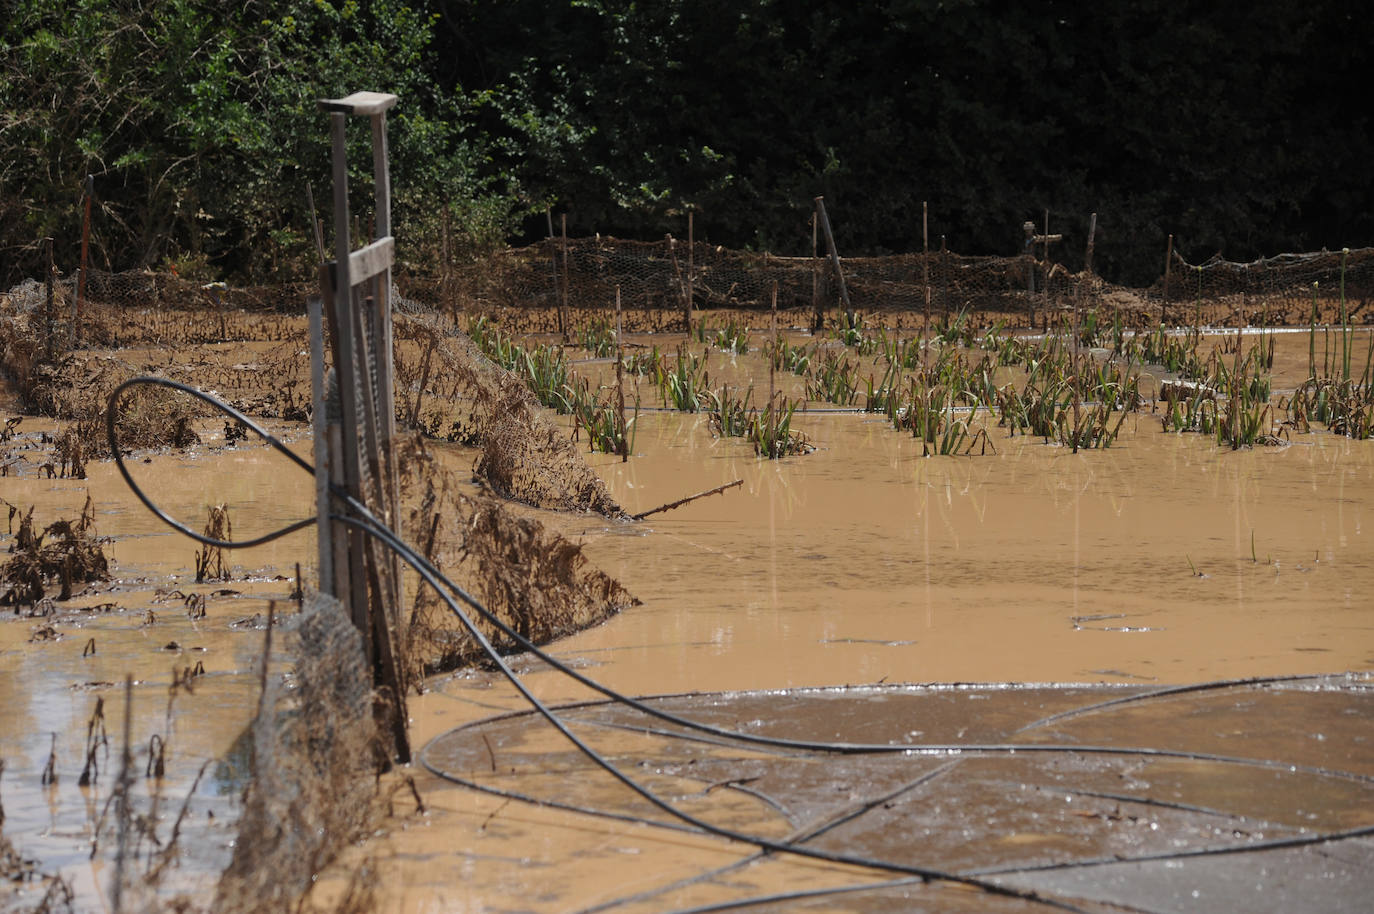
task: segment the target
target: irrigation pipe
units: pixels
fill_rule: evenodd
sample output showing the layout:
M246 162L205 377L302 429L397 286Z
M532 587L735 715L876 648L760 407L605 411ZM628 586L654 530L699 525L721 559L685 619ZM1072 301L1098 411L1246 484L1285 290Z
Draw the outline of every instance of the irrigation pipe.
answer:
M536 696L514 672L474 622L452 597L456 594L476 609L482 605L451 581L442 582L453 590L446 594L440 578L426 560L403 542L388 528L374 517L366 507L349 497L347 503L360 516L332 515L334 519L372 535L398 554L437 592L489 659L542 717L591 761L642 798L669 815L705 833L758 847L764 850L801 856L828 862L909 874L923 879L958 883L992 894L1034 902L1064 910L1084 913L1081 909L1031 891L1014 889L983 879L916 865L895 863L817 849L749 834L716 825L676 807L631 777L577 736L553 710ZM445 775L425 762L426 768L440 777Z
M442 597L445 587L477 611L479 615L519 647L570 678L620 704L670 723L730 740L794 750L830 752L841 754L1003 754L1052 752L1151 756L1284 769L1365 782L1374 782L1373 776L1310 766L1295 766L1275 760L1253 759L1157 748L1025 743L971 744L912 744L823 742L748 734L711 726L662 710L611 689L556 658L509 626L483 604L412 550L345 491L332 487L332 491L362 518L369 518L368 532L382 539L389 547L424 564L435 580L426 579ZM158 517L188 537L203 544L223 548L246 548L268 542L315 523L315 518L299 521L250 541L234 542L216 540L181 524L157 507L133 481L119 450L115 425L117 400L124 390L140 384L152 384L188 393L241 422L308 473L314 474L313 466L244 414L219 400L188 385L162 378L146 377L125 381L111 394L106 433L119 470L136 497ZM1160 691L1167 692L1208 687L1204 684ZM338 517L344 523L361 524L357 519ZM685 735L659 732L666 736L686 739ZM445 598L456 612L457 607Z
M906 878L873 883L800 890L748 897L735 900L715 903L683 909L675 909L668 914L711 914L715 912L729 911L760 905L799 901L821 897L902 887L921 884L922 880L910 877Z
M490 621L499 621L480 602L442 575L351 495L330 487L357 516L331 515L333 519L369 534L395 552L435 590L488 657L539 714L586 757L639 796L672 817L709 834L768 850L835 863L908 874L926 880L937 880L965 885L993 895L1016 898L1064 910L1087 914L1080 908L1028 891L1009 888L984 879L921 866L880 861L852 855L831 852L747 834L713 824L676 807L630 777L576 735L545 703L535 696L454 599L456 594ZM135 378L119 386L112 394L107 415L107 435L123 476L139 499L163 521L203 544L214 545L221 542L189 529L159 510L134 482L121 460L115 425L117 398L128 387L143 382L184 389L188 386L156 378ZM302 527L303 521L258 538L259 542L270 541ZM237 417L243 414L196 390L197 397ZM286 454L290 451L251 421L246 425ZM294 461L314 474L308 463L292 454ZM224 548L246 548L246 544L228 543Z
M834 815L826 820L795 831L784 840L794 843L811 840L875 808L944 775L955 768L963 760L952 759L880 797L873 798ZM757 853L740 860L657 887L581 909L574 914L595 914L624 905L657 897L667 892L697 884L738 870L763 858L767 854ZM901 882L911 882L911 878Z
M264 544L311 526L317 522L315 517L299 521L253 539L235 542L216 539L193 530L166 513L150 499L134 481L124 461L124 453L119 446L116 424L120 396L126 391L136 386L161 386L193 396L246 426L276 450L313 476L313 466L291 450L282 442L251 419L230 405L189 385L168 379L155 377L136 377L122 383L111 393L106 414L107 441L117 467L125 482L146 508L165 523L184 535L204 545L224 549L247 548Z
M1293 675L1254 677L1222 680L1168 687L1147 691L1129 696L1124 696L1056 713L1027 724L1012 731L1013 735L1042 727L1054 722L1096 712L1114 706L1175 695L1248 686L1274 684L1286 682L1319 680L1331 677L1323 674L1297 674Z
M1071 746L1048 744L913 745L826 743L753 736L715 728L672 715L604 687L552 657L508 627L467 592L438 571L346 492L330 488L358 516L336 515L332 518L374 536L404 560L434 589L489 658L538 713L586 757L655 807L699 831L773 851L830 862L910 874L924 881L937 880L966 885L993 894L1020 899L1075 912L1081 909L1031 891L1016 890L975 876L836 853L747 834L715 825L677 808L633 779L578 737L555 712L534 695L455 600L456 595L515 642L565 674L624 705L683 726L732 739L791 748L855 753L898 752L917 754L972 754L994 752L1057 752L1138 755L1179 758L1287 769L1364 781L1374 780L1368 776L1307 766L1293 766L1277 762L1144 747ZM124 382L111 394L106 425L108 441L121 474L138 499L161 520L198 543L223 548L246 548L275 540L316 522L315 518L299 521L249 541L222 541L194 531L163 512L134 481L123 461L116 428L119 398L128 388L145 383L188 393L237 420L313 476L314 468L256 423L232 407L188 385L166 379L142 377ZM1257 849L1293 846L1374 834L1374 826L1341 833L1288 839L1248 846ZM1156 855L1157 859L1244 852L1247 847L1223 847ZM457 779L421 760L435 775L452 781Z

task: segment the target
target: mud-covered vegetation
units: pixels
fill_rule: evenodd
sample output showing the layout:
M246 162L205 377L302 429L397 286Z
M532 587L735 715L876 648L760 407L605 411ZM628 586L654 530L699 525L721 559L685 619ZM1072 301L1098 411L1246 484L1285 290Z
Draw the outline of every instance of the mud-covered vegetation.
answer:
M0 583L6 588L0 596L0 605L13 606L15 613L26 606L30 613L38 613L37 606L47 595L49 586L55 582L60 586L55 599L66 600L72 598L74 585L94 581L108 580L110 576L109 562L95 533L95 514L92 501L89 495L77 520L57 519L40 530L35 527L32 507L25 511L8 504L10 526L14 537L9 549L11 556L0 567ZM13 523L17 517L19 522L16 530Z
M618 582L594 566L583 553L581 546L546 528L538 518L511 508L497 498L460 492L454 472L436 460L420 438L411 438L402 454L404 499L410 506L406 529L415 531L416 543L429 558L519 634L535 643L544 643L598 623L637 602ZM428 587L416 586L408 627L408 654L418 671L444 669L483 658L480 647L446 605ZM482 624L485 635L501 650L515 647L490 625Z

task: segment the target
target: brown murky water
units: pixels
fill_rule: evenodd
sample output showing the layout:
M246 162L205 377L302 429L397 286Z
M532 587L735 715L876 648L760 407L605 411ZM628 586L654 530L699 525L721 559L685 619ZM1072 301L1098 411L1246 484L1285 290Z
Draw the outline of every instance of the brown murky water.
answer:
M1149 414L1130 419L1121 441L1108 451L1075 455L1035 439L995 437L997 456L926 459L916 441L863 414L799 414L796 423L819 448L809 457L760 462L744 444L710 437L704 416L643 412L632 461L591 457L621 503L634 513L741 478L743 485L628 527L571 517L560 525L644 601L643 606L555 646L557 656L629 695L911 682L1087 682L1160 684L1374 668L1374 623L1367 596L1374 581L1368 509L1374 490L1374 452L1367 443L1323 435L1298 436L1290 447L1229 451L1202 436L1165 434ZM752 858L747 847L457 791L428 780L430 815L368 850L381 858L387 910L601 910L659 910L875 878L818 862L780 858L686 890L660 894L676 882ZM412 706L418 739L524 703L492 673L451 678ZM549 701L584 701L591 693L537 663L520 665L537 694ZM891 910L904 904L899 895L825 896L823 910ZM940 909L1021 910L1035 907L946 889ZM1259 754L1293 752L1286 729L1272 731L1243 715L1234 726L1257 730ZM527 721L520 740L567 756L567 747L542 723ZM1307 362L1294 336L1280 339L1279 385ZM622 737L606 743L637 774L653 752ZM567 799L570 779L605 782L597 772L573 775L546 759L556 773L543 796ZM1365 825L1374 817L1369 793L1314 801L1339 804ZM715 354L713 377L758 377L761 370ZM631 794L613 785L591 806L620 808ZM1353 751L1368 771L1374 751L1358 727ZM1170 726L1166 717L1129 725L1154 734ZM1243 777L1232 782L1240 793L1270 789ZM1043 842L1043 825L1007 842ZM740 814L715 806L716 821ZM524 789L540 794L539 784L516 778ZM686 703L698 715L713 702Z
M639 695L939 682L1109 683L1136 688L1230 678L1374 670L1374 545L1368 525L1374 489L1374 444L1319 434L1294 436L1291 446L1231 452L1202 436L1165 434L1149 413L1130 418L1116 447L1079 454L993 429L996 456L923 459L919 442L861 413L800 412L794 422L818 448L810 456L761 462L743 442L712 438L701 415L643 412L633 459L589 458L621 504L634 513L736 480L743 485L631 525L591 517L541 515L545 522L584 542L590 557L642 599L644 605L556 645L553 653L614 689ZM254 707L262 634L251 618L291 590L296 560L309 567L314 543L305 535L234 558L251 580L223 585L241 592L210 599L210 618L193 622L154 588L185 589L194 549L136 506L109 466L93 466L87 482L0 480L0 497L46 512L74 514L89 488L122 585L90 602L114 601L123 612L71 616L56 643L28 643L36 619L0 626L5 661L0 677L7 835L22 835L29 853L58 863L90 892L98 876L83 860L102 793L77 789L71 759L79 759L95 695L105 695L110 731L117 730L120 687L105 685L135 675L135 740L166 730L170 670L203 646L206 682L176 699L169 743L188 760L225 758ZM399 809L386 837L367 843L322 881L321 901L340 891L350 867L371 859L385 911L584 910L746 860L749 868L672 898L677 908L754 894L892 877L831 863L784 858L759 863L748 845L510 801L450 785L415 769L428 814ZM209 503L230 502L239 539L312 513L310 481L258 447L208 457L159 457L145 467L172 512L196 523ZM491 672L469 672L440 679L410 705L415 746L495 713L525 708L516 692ZM535 661L519 660L529 686L548 702L584 701L594 694ZM232 771L202 782L194 807L201 821L233 819ZM709 812L780 837L789 825L759 811L758 800L738 795ZM15 791L10 784L38 778L52 731L67 769L55 792ZM761 359L713 354L712 377L768 385ZM1306 368L1306 336L1279 336L1276 388ZM1234 724L1258 733L1256 751L1281 759L1292 747L1290 737L1242 716ZM944 909L987 910L989 898L952 887L940 897ZM828 895L825 910L893 909L895 895L861 901ZM1372 773L1371 747L1358 730L1340 744ZM1346 795L1354 824L1374 821L1368 794ZM611 735L603 744L629 758L643 748L636 737ZM551 737L529 735L529 751L558 751ZM1130 723L1155 734L1170 725L1166 716ZM79 658L89 631L99 641L97 658ZM658 895L617 909L662 910ZM208 848L202 874L227 853ZM190 785L185 776L166 790L179 798ZM995 910L1031 909L1011 899Z
M25 510L33 505L37 526L77 515L88 492L94 501L96 526L115 579L87 587L70 601L49 606L50 615L12 618L0 626L0 757L5 760L3 791L6 836L49 871L60 869L78 895L78 910L97 910L108 895L109 856L90 857L100 824L108 821L110 799L120 766L127 677L131 677L134 796L164 819L154 834L164 844L185 801L181 861L163 881L168 891L196 890L228 862L246 760L239 738L255 709L262 672L263 631L270 601L289 611L288 595L295 587L295 562L311 554L314 539L302 533L280 545L230 554L231 581L194 583L195 545L169 530L136 501L110 463L90 463L87 480L0 478L0 498ZM238 539L244 539L313 513L313 486L285 469L285 461L259 446L155 456L131 466L135 476L169 513L195 528L204 524L207 505L228 504ZM91 731L109 738L95 751L92 783L80 785ZM156 754L154 737L165 745L166 778L147 777ZM139 868L149 866L158 844L143 840ZM41 775L51 752L57 783L43 787ZM35 904L44 887L17 890ZM203 597L203 617L186 597ZM172 687L189 672L195 674L187 686ZM89 726L99 712L104 722Z

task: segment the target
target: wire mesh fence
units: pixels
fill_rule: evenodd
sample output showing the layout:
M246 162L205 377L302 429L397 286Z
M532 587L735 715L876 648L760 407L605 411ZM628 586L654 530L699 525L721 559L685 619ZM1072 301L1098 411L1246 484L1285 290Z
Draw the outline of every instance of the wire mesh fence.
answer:
M1166 272L1146 288L1113 285L1087 272L1072 273L1060 263L1027 254L1010 257L964 255L948 251L840 259L840 273L823 257L786 257L674 240L649 242L600 237L574 239L551 238L534 245L501 251L484 262L443 268L431 276L410 274L405 294L443 310L567 311L567 321L578 322L578 313L612 308L618 295L624 309L658 313L663 325L685 313L689 300L693 309L767 310L776 287L778 307L833 315L840 306L840 277L856 312L943 317L963 311L1008 317L1013 324L1033 325L1070 306L1109 307L1136 313L1143 322L1203 322L1217 324L1301 324L1310 321L1315 300L1319 320L1340 320L1340 301L1346 301L1345 318L1360 324L1374 320L1367 303L1374 293L1374 248L1279 255L1243 264L1214 257L1196 265L1174 252Z
M853 310L903 320L942 319L964 311L1021 326L1041 326L1054 313L1073 306L1110 308L1135 314L1139 323L1218 325L1304 325L1312 321L1374 324L1374 248L1282 254L1245 263L1214 257L1195 265L1175 251L1162 275L1147 287L1123 287L1030 254L1008 257L966 255L948 251L840 259L840 270ZM670 239L649 242L598 236L574 239L551 238L530 246L505 249L467 263L409 267L396 273L397 289L405 298L450 315L498 310L560 316L569 331L620 302L650 329L680 329L689 299L694 312L768 310L776 286L778 308L834 316L841 305L838 274L826 257L786 257ZM137 312L119 325L120 338L172 333L191 342L226 338L227 314L259 316L269 337L273 318L302 314L313 282L230 286L145 271L113 273L90 269L79 301L75 274L57 278L50 286L31 280L5 293L7 311L27 314L31 328L58 351L84 341L104 311Z

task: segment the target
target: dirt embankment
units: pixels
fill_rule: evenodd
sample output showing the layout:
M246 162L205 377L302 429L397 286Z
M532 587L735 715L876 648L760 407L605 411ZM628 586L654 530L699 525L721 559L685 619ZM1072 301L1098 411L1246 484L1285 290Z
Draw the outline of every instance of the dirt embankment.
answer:
M604 619L634 601L619 584L590 565L578 546L545 529L536 518L508 510L503 499L545 509L595 512L615 519L625 516L556 418L539 405L521 381L483 357L449 319L401 300L397 324L398 426L462 428L461 439L478 450L472 473L486 493L464 494L460 474L434 460L418 438L403 447L401 465L415 507L406 533L525 636L544 642ZM39 444L51 451L34 456L30 440L0 456L7 473L84 476L85 461L110 456L105 427L110 395L120 384L138 375L162 376L209 392L251 417L306 425L311 417L307 324L303 315L276 310L256 311L212 305L194 285L158 277L144 300L84 302L79 328L50 319L70 311L60 285L51 304L42 285L30 282L0 297L0 361L23 413L57 419L63 433ZM242 437L243 431L196 399L163 388L145 387L126 392L118 412L117 434L121 450L189 448L201 444L200 432L223 423L225 444ZM475 647L430 594L413 607L416 667L450 666L474 658Z

